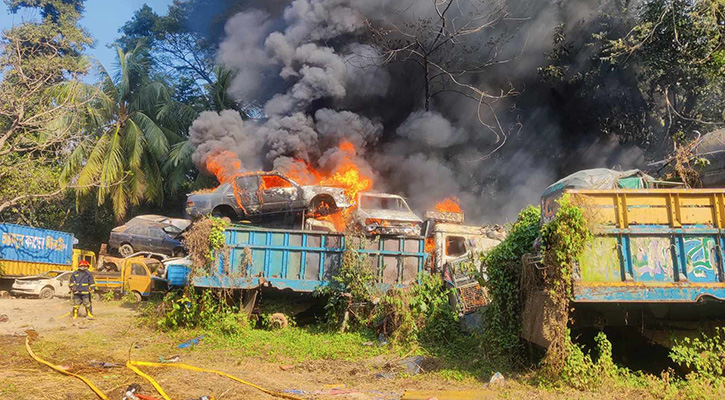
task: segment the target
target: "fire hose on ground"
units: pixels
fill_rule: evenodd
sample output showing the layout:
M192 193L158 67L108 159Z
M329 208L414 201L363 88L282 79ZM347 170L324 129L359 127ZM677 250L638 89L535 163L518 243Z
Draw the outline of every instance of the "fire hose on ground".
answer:
M138 361L134 361L128 360L126 366L132 371L149 382L165 400L171 400L160 385L150 376L138 369L138 366L153 367L176 368L199 372L211 373L222 376L242 384L258 390L271 396L292 400L303 400L302 398L288 394L274 391L266 389L258 385L243 380L220 371L201 368L186 364L180 364L178 363L172 364ZM46 361L34 354L30 346L30 336L26 336L25 346L28 353L34 360L49 367L54 370L63 374L77 378L83 382L102 400L110 400L105 394L88 379L80 375L72 373L59 366Z

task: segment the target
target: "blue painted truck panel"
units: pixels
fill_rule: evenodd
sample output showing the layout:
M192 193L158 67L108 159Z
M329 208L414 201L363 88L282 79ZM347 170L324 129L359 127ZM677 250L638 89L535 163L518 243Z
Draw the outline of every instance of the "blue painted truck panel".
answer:
M62 265L71 265L73 256L73 250L74 238L72 234L68 233L24 226L11 224L0 224L0 260L29 262Z
M595 238L586 245L574 270L574 301L584 303L693 303L705 298L725 300L725 278L723 262L725 255L725 189L696 189L582 190L567 190L573 202L580 206L593 228Z
M195 276L193 284L198 287L248 289L265 286L302 292L311 292L320 287L327 285L341 264L346 243L343 235L316 231L282 230L245 227L230 227L225 232L226 243L230 249L228 264L222 254L206 276ZM378 282L383 285L408 285L415 281L418 273L422 271L427 255L424 250L424 239L412 237L379 237L362 243L359 251L367 256L367 262L377 272Z

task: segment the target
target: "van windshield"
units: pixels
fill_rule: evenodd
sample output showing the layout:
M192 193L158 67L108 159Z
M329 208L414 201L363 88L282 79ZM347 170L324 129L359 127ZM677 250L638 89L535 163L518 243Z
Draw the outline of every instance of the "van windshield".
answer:
M371 209L395 211L409 211L408 207L403 199L398 197L388 197L372 196L362 195L360 207L363 209Z

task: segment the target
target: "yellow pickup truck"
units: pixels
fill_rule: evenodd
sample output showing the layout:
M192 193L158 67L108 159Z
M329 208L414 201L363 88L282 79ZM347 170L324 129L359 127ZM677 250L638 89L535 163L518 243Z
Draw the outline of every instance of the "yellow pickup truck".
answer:
M138 257L122 258L106 256L101 256L98 265L98 270L93 272L98 293L115 292L121 294L133 294L138 302L148 297L153 293L165 292L168 287L163 264L159 260L152 258Z

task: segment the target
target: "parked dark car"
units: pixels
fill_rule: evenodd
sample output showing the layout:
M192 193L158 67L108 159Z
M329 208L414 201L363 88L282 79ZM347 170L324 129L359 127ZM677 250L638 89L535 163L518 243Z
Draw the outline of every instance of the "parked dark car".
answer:
M239 174L229 183L222 184L212 192L188 194L186 211L190 216L195 217L211 214L215 216L233 219L249 216L307 210L322 214L336 212L337 210L350 207L352 203L342 188L313 185L303 186L281 173L274 171Z
M125 258L136 252L143 251L160 253L172 256L184 256L184 250L181 240L181 234L190 224L190 220L153 215L142 215L132 219L124 225L114 228L111 232L108 245L111 252L116 252Z

